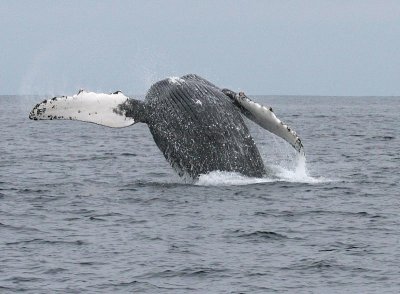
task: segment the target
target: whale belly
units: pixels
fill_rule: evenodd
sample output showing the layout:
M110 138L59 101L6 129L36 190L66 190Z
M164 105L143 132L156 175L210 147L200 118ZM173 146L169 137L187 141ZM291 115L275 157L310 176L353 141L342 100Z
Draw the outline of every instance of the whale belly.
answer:
M210 84L195 80L173 79L169 78L153 85L146 96L147 118L147 123L157 145L167 159L180 176L188 176L195 179L201 174L205 174L217 170L221 171L238 172L250 177L262 177L265 173L265 168L259 152L240 113L227 96L218 88Z

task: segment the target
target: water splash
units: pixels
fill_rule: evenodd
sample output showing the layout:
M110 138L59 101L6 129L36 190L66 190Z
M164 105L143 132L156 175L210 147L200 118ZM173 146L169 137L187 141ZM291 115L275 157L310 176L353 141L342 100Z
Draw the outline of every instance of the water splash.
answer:
M306 163L306 156L299 154L295 157L296 163L294 169L290 169L282 165L271 165L272 174L264 177L265 178L255 178L247 177L238 173L234 172L214 171L204 175L201 175L195 185L206 186L221 186L242 185L246 185L263 183L284 182L301 183L316 184L330 182L331 180L321 177L313 177L309 175Z
M222 186L241 185L245 185L261 183L274 182L276 179L268 178L255 178L247 177L239 173L235 172L214 171L207 174L201 175L195 185L204 186Z
M306 162L306 158L304 154L297 154L295 160L295 165L294 169L290 169L279 165L273 165L272 168L275 174L280 180L290 182L307 183L311 184L315 184L328 182L332 181L323 177L314 177L310 176L307 167Z

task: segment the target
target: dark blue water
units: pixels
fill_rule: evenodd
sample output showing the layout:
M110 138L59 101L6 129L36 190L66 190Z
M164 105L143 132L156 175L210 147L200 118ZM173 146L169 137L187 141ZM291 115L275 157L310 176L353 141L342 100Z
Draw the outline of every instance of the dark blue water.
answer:
M32 106L46 97L2 97L0 102L0 292L53 293L190 293L268 293L272 292L313 293L398 293L400 289L400 211L399 207L400 125L400 98L366 97L253 97L256 101L271 105L279 117L293 127L301 137L307 152L306 170L299 163L289 145L252 124L251 128L266 163L275 172L267 179L249 179L233 174L216 173L201 178L198 184L186 184L174 174L153 141L146 125L136 125L122 130L69 121L30 121L27 117Z

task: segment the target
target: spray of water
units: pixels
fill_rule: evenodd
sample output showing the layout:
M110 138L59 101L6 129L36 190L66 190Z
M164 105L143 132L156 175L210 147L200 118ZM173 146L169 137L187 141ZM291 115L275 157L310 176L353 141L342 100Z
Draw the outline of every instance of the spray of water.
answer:
M194 184L204 186L220 186L243 185L266 183L279 182L305 183L310 184L316 184L329 182L331 180L321 177L313 177L309 175L306 163L306 157L298 153L295 158L295 165L292 169L285 166L287 164L269 166L274 173L263 178L252 178L244 176L238 173L217 171L212 172L205 175L201 175L199 180Z
M214 171L204 175L201 175L195 185L206 186L222 186L241 185L245 185L263 183L273 182L276 180L269 178L252 178L244 176L239 173L234 172Z
M280 180L290 182L306 183L313 184L323 183L328 181L330 181L322 177L314 177L309 175L307 168L306 159L305 155L301 154L297 154L295 160L295 165L293 169L289 169L279 165L271 166L275 174Z

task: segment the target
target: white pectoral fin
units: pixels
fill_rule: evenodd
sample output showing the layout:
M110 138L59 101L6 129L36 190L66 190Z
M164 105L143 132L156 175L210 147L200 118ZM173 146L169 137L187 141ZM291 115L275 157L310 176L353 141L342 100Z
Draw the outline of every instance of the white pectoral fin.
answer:
M88 92L81 90L77 95L69 96L56 97L44 101L36 105L30 113L29 118L35 120L52 120L56 119L75 120L93 123L110 127L124 127L129 126L137 122L131 117L127 117L125 111L121 110L121 106L128 102L129 98L120 92L116 92L112 94L108 94Z
M282 138L292 145L300 154L304 154L304 148L300 138L298 136L295 131L285 124L279 119L277 117L272 110L272 108L261 105L253 101L242 93L236 94L234 92L227 90L223 90L225 94L231 98L237 106L241 109L242 113L251 120L270 132Z

